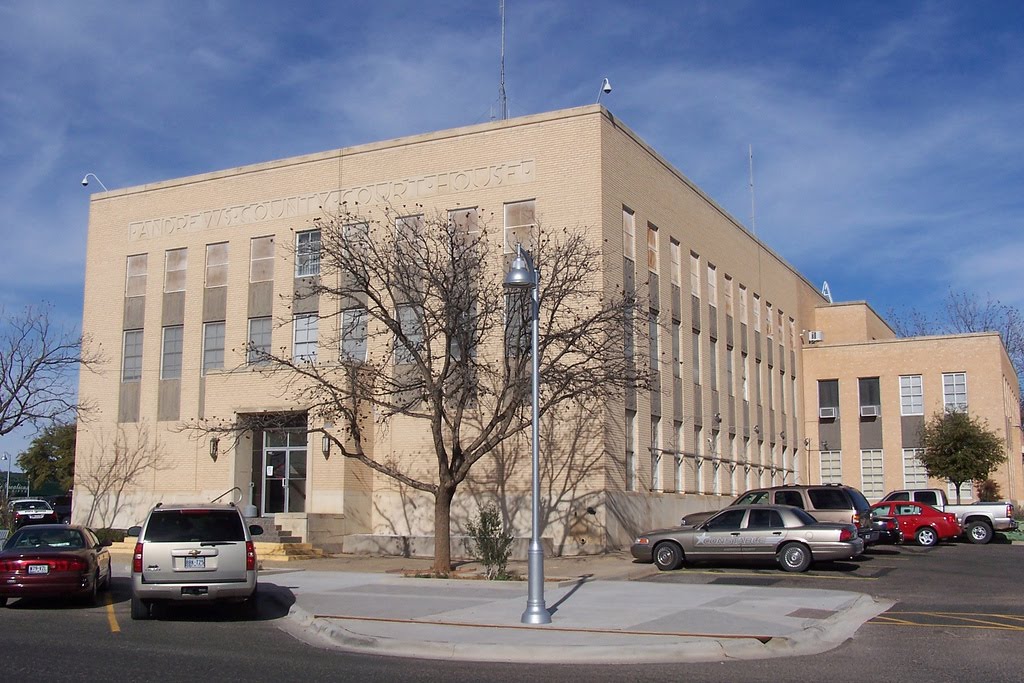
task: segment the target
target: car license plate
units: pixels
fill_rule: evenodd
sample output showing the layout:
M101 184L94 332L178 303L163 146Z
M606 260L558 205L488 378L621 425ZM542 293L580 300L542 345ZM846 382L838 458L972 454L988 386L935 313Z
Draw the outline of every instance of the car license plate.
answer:
M48 574L49 570L49 565L28 565L28 574Z
M206 569L206 557L185 557L184 567L187 569Z
M32 514L28 516L32 519L42 519L43 515L41 514Z

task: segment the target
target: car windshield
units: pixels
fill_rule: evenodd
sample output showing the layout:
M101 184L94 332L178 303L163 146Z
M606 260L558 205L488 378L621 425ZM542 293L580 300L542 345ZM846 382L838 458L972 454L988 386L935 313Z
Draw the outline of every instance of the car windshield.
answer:
M196 510L176 510L154 511L151 516L143 540L153 542L199 542L222 541L245 541L245 533L239 514L232 510L216 510L198 509Z
M74 529L48 529L24 528L13 535L4 549L43 549L80 550L87 546L81 533Z
M44 501L17 501L13 504L16 511L33 510L51 510L49 504Z
M748 505L769 503L769 491L759 490L749 492L736 499L731 505Z

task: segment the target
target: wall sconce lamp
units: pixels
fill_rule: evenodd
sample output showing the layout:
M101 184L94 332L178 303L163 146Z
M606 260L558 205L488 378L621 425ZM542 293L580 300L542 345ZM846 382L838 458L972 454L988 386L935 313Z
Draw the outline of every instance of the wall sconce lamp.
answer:
M713 418L715 423L721 423L722 421L722 417L720 413L716 412L715 414L714 412Z
M809 449L810 441L811 441L810 438L805 438L804 441L804 446Z
M324 434L322 438L322 453L326 461L329 458L331 441L328 435Z
M829 449L829 445L827 441L822 441L821 444L820 449L824 451L828 451Z
M759 425L755 425L752 431L756 434L760 434L760 429Z
M781 431L779 435L781 440L783 440L783 442L786 438L786 431L784 430L782 431Z
M213 461L216 462L218 457L219 441L220 441L218 437L214 437L210 439L210 456Z

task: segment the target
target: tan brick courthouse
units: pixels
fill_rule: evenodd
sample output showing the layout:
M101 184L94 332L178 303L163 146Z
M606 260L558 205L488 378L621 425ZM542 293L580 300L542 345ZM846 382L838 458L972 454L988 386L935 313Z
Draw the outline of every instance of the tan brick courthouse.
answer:
M997 333L900 339L866 302L831 303L791 265L760 241L602 106L594 105L329 151L95 194L90 207L83 329L108 360L97 372L82 371L79 397L96 408L78 427L75 520L122 528L136 523L154 503L234 499L330 550L354 546L357 539L432 536L431 503L354 461L324 454L320 440L307 437L308 417L283 389L281 379L253 367L244 349L261 346L332 359L327 326L343 324L338 302L320 300L319 309L299 310L290 305L303 277L315 276L320 237L313 221L328 207L404 203L420 205L425 213L472 212L495 217L494 239L510 240L543 224L584 226L603 254L594 271L608 289L636 282L648 290L655 388L624 396L598 412L585 442L557 434L545 444L543 495L551 496L544 537L565 555L623 546L640 529L676 523L686 511L719 507L748 487L784 483L844 482L875 499L894 488L931 485L917 458L922 422L945 408L966 409L1004 438L1008 460L993 476L1006 498L1018 502L1023 491L1018 381ZM517 474L502 482L500 463L484 459L453 504L453 532L460 534L481 503L501 498L518 535L529 536L528 479ZM289 427L254 431L239 442L198 437L181 426L190 421L270 412L295 416ZM394 426L377 436L377 457L423 457L424 434ZM118 486L110 463L133 470L130 486ZM566 465L584 457L588 465L582 475ZM105 471L114 483L97 484Z

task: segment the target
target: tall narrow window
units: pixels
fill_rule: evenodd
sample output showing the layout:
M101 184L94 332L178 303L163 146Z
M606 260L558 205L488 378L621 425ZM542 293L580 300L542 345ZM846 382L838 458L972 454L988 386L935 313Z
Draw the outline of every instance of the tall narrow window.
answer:
M656 310L649 310L649 354L650 368L653 373L658 373L660 368L659 328L659 312Z
M358 363L365 362L367 355L367 310L363 308L353 308L342 311L341 320L341 355L343 360Z
M753 319L753 327L754 331L761 332L761 303L759 295L754 294L752 299Z
M746 287L740 285L739 290L739 313L738 317L740 322L744 324L748 323L748 308L747 291Z
M184 248L168 250L165 253L165 273L164 292L168 293L173 292L184 291L186 283L187 255L187 249Z
M682 352L681 347L682 342L681 337L681 323L678 321L673 321L672 326L672 365L673 377L677 379L682 378L682 360L681 356Z
M679 493L683 493L685 489L684 469L683 465L684 461L683 455L684 443L684 422L678 421L674 423L673 433L675 442L674 447L674 465L673 482L674 490Z
M143 341L143 330L128 330L124 332L123 341L122 382L135 382L141 380Z
M228 273L228 260L229 246L227 242L207 245L206 252L205 287L210 288L215 287L226 286Z
M694 297L701 297L700 267L699 262L699 255L691 251L690 256L690 271L691 293Z
M681 251L681 244L673 238L670 238L671 280L671 284L681 288L682 284L682 274Z
M708 362L710 386L713 391L718 391L718 371L717 340L710 338L709 343Z
M724 288L725 310L727 316L734 316L734 300L733 293L734 285L732 277L726 274L724 277L723 290Z
M624 257L635 262L635 242L636 238L635 231L635 217L634 212L626 207L623 207L622 212L623 242L623 249Z
M424 337L422 317L418 308L412 305L402 305L397 308L396 313L398 323L404 340L397 337L394 342L394 361L396 365L412 364L415 360L415 353L422 348Z
M161 366L161 379L177 379L181 377L182 367L183 326L168 326L163 328L163 336Z
M319 275L320 271L321 243L321 230L310 230L296 233L295 260L295 277L307 277Z
M247 362L251 364L266 364L271 351L272 333L272 319L268 317L249 318L249 332L248 336L249 344Z
M700 359L701 361L700 344L700 336L699 331L694 330L692 333L692 373L693 383L697 385L701 384Z
M147 276L148 253L129 256L127 260L125 297L143 296L146 292Z
M770 302L765 302L765 314L766 332L766 336L770 338L774 336L774 316L773 307Z
M417 235L422 234L424 226L424 220L422 214L411 215L398 217L395 222L396 234L396 239L399 246L409 246Z
M204 375L209 371L215 369L222 369L224 365L225 327L225 322L204 323L203 352L203 361L202 370Z
M727 391L729 396L732 397L735 395L734 384L734 348L727 346L725 354Z
M625 459L626 491L636 491L636 460L635 456L636 440L636 411L627 409L625 413Z
M274 236L253 237L250 242L250 274L249 281L254 283L274 280Z
M293 359L297 361L315 362L317 358L318 332L318 314L304 314L295 316L293 322Z
M536 211L535 200L531 199L507 204L504 205L504 225L505 253L512 253L516 251L517 245L521 244L525 250L532 251L535 243L536 217Z
M921 375L900 376L901 415L923 415L923 387Z
M967 410L967 396L966 373L962 372L955 373L944 373L942 376L944 409L948 412L963 412Z
M649 223L647 229L647 258L649 271L655 273L659 273L659 264L658 253L659 249L658 232L658 228Z
M708 305L717 307L718 303L717 276L717 270L715 266L709 263L707 266L707 276L708 280L707 284L708 290Z
M652 416L651 421L651 459L652 481L652 489L658 491L662 491L661 460L660 429L660 417Z

